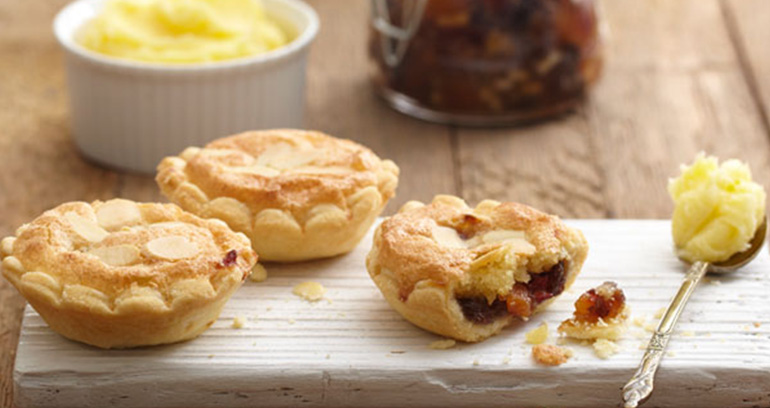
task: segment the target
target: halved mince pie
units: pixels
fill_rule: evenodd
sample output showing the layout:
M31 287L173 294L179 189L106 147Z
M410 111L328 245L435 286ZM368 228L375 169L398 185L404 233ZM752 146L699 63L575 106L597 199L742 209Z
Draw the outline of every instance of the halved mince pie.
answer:
M398 168L393 162L381 159L365 147L351 141L339 139L318 132L294 130L269 130L245 133L217 140L202 148L189 147L177 157L167 157L159 165L156 180L165 196L183 208L201 216L222 219L234 229L249 236L261 259L267 261L296 261L333 256L348 252L354 248L371 226L395 191L398 180Z
M442 335L469 342L479 341L497 333L515 320L526 320L572 284L578 274L587 254L588 245L582 233L563 224L558 217L546 214L525 205L484 200L475 208L471 208L461 199L451 196L438 196L428 205L410 201L395 215L383 221L375 233L373 247L367 258L367 267L372 278L392 307L415 325Z
M196 337L216 320L224 304L249 274L257 259L247 237L231 230L222 221L201 219L172 204L140 204L127 200L116 199L105 202L73 202L62 204L19 228L15 236L2 239L0 247L3 274L29 302L53 330L68 338L103 348L123 348L176 342Z

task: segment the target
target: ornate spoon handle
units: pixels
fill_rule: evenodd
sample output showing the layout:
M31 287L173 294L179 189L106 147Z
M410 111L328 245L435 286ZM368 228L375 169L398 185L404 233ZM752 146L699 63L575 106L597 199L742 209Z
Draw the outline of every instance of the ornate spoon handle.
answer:
M653 390L654 376L662 359L670 337L681 313L697 285L708 269L710 264L702 262L696 262L690 268L677 293L666 310L657 328L650 340L639 367L634 375L623 389L624 408L635 408L649 397Z

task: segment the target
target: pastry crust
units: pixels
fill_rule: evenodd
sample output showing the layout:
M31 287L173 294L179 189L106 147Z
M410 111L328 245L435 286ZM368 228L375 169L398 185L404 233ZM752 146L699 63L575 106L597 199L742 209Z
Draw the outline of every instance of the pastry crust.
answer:
M142 204L120 199L104 202L73 202L62 204L19 228L15 237L4 238L0 246L3 274L33 306L53 330L68 338L103 348L124 348L176 342L196 337L216 320L224 304L248 275L258 258L246 236L231 231L222 221L201 219L172 204Z
M480 298L492 305L512 292L514 286L531 288L537 280L559 267L562 285L549 296L538 294L538 299L527 312L537 312L552 302L553 297L573 284L587 255L587 242L580 231L567 227L558 218L517 203L502 203L490 200L483 201L475 208L471 208L461 199L451 196L436 196L430 205L410 201L395 215L382 222L375 232L373 246L367 258L367 269L389 304L410 322L432 332L468 342L480 341L495 334L517 319L526 319L528 315L510 313L510 306L485 321L474 321L467 318L458 298Z
M254 248L264 261L297 261L334 256L348 252L354 248L371 226L395 192L399 169L391 160L381 160L370 150L354 142L335 138L319 132L284 129L248 132L217 140L202 148L189 147L177 157L166 157L159 165L156 180L165 196L185 209L201 216L220 218L234 229L250 237Z

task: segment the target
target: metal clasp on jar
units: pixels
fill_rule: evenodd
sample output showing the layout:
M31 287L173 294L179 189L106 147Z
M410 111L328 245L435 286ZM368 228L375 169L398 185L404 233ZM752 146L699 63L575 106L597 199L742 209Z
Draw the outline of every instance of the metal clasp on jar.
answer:
M384 62L391 68L399 65L409 45L410 40L419 27L423 16L427 0L418 0L403 2L403 6L401 10L401 21L406 23L401 27L393 24L387 0L371 0L372 24L375 29L380 33L381 48Z

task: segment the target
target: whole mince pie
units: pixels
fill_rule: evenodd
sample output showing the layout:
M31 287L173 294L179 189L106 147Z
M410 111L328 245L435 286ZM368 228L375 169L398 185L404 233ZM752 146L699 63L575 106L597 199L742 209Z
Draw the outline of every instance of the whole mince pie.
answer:
M225 303L249 274L258 259L247 237L229 229L224 222L212 219L205 220L184 211L172 204L137 203L127 200L115 199L104 202L71 202L60 205L19 228L14 237L7 237L0 242L3 276L14 285L53 330L67 338L103 348L122 348L171 343L194 338L207 329L217 318Z
M558 329L560 333L572 338L590 340L602 339L613 340L619 339L625 329L629 313L624 292L613 282L604 282L604 283L583 293L574 304L575 310L572 317L562 322Z
M495 334L514 321L525 320L546 306L574 282L587 255L588 245L582 233L565 225L559 218L519 203L485 200L472 209L462 199L439 194L428 206L418 202L409 202L395 215L382 222L375 232L373 247L367 258L367 267L370 275L391 306L413 324L437 334L468 342L481 341Z
M398 181L399 168L391 161L381 159L369 149L352 141L336 138L319 132L288 129L275 129L242 133L213 141L203 148L189 147L177 156L164 158L159 165L156 180L163 194L186 210L205 218L223 219L233 230L247 234L262 261L293 262L335 256L349 252L359 243L394 194Z

